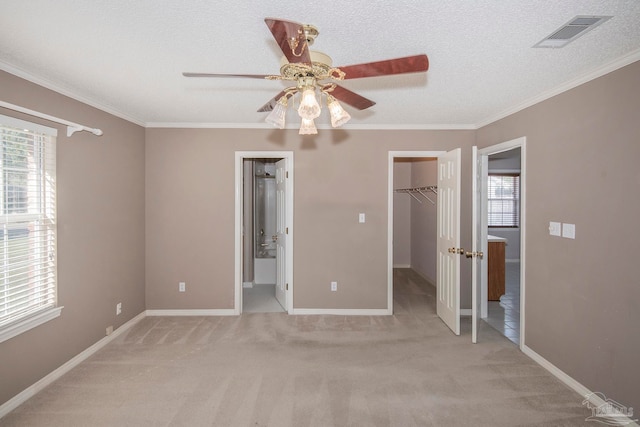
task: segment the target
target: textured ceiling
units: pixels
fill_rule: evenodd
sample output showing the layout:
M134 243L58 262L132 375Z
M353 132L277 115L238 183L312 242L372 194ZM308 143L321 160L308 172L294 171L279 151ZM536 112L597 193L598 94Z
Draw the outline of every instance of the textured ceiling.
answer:
M112 0L108 1L72 0L0 0L0 68L61 92L142 125L268 127L258 109L286 85L282 82L245 79L187 79L180 74L184 71L221 73L278 74L281 54L263 19L268 16L316 25L320 32L312 49L329 54L337 66L426 53L430 61L429 73L348 80L342 85L378 103L364 112L347 107L353 118L346 128L474 128L611 69L640 59L640 0L525 0L483 0L465 1L419 0L325 2L218 0ZM610 20L561 49L535 49L531 47L576 15L614 15ZM316 121L319 128L328 126L325 111ZM298 126L299 120L291 115L292 128Z

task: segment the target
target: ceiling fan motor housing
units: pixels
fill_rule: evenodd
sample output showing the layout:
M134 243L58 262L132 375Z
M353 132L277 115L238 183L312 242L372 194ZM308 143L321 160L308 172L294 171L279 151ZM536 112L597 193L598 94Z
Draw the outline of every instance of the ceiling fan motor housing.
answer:
M282 56L280 72L283 77L288 80L297 80L301 77L314 77L318 80L321 80L330 78L330 72L332 69L332 59L327 55L321 52L315 51L310 51L311 62L311 66L303 63L289 63L286 57Z

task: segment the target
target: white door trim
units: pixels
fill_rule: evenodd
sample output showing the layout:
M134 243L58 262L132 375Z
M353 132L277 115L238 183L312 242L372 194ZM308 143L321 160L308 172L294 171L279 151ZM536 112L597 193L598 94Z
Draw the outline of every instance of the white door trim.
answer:
M516 148L521 148L521 159L520 182L521 187L520 196L520 297L520 349L523 350L525 346L526 331L525 324L525 311L526 307L525 303L526 295L525 277L526 265L526 165L526 137L521 137L515 139L480 149L478 151L478 158L486 157ZM483 179L487 178L488 171L478 168L477 174L482 174ZM483 212L483 224L487 224L487 212ZM482 282L483 287L482 294L486 296L486 281ZM486 317L486 301L482 310L484 315L481 317ZM480 196L486 199L486 193ZM483 242L483 247L486 247L486 242Z
M388 221L387 232L388 238L387 271L388 291L387 314L393 315L393 206L394 184L393 180L394 162L394 158L409 158L413 157L420 158L435 158L447 152L445 151L388 151Z
M294 156L293 151L235 151L235 158L235 247L235 281L234 304L234 314L238 315L242 313L242 277L243 255L242 251L243 203L244 190L243 185L243 160L253 158L278 158L287 159L287 169L290 181L287 187L286 202L286 225L289 231L286 237L286 258L285 277L288 284L287 297L287 311L290 315L293 311L293 205L294 183Z

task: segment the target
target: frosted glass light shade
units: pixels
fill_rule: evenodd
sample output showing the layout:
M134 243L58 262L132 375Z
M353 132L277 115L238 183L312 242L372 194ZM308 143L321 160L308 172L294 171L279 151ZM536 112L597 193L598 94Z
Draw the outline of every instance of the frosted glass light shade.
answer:
M317 129L313 120L314 119L304 119L303 117L299 133L300 135L304 135L317 134Z
M269 123L278 128L283 129L285 125L285 121L286 111L287 106L286 103L277 102L274 108L265 119L265 122Z
M347 111L343 109L343 108L336 99L333 99L328 105L331 117L331 123L333 128L341 126L350 120L351 118Z
M315 94L315 90L312 88L307 88L302 92L302 97L298 111L299 116L303 119L313 120L319 116L321 112L321 108L316 98Z

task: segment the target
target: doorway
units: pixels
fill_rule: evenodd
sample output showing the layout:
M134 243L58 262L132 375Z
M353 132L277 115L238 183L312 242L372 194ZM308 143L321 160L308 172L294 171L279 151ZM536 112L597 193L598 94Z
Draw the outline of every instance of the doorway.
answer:
M485 321L518 346L520 341L520 240L521 235L520 216L521 147L517 147L506 151L488 155L488 174L487 189L488 223L487 236L488 254L487 307ZM498 263L492 258L499 258Z
M425 196L417 192L413 193L400 191L404 189L434 186L437 181L437 158L445 151L391 151L389 155L388 222L388 314L394 314L394 268L396 273L404 271L416 275L435 286L436 282L436 261L437 257L436 238L436 212L437 195L424 190Z
M236 238L235 311L237 315L246 312L292 312L293 275L292 251L293 221L293 152L236 152Z
M473 328L472 341L477 342L479 320L483 320L521 348L524 346L525 332L525 279L526 169L526 138L523 137L475 151L474 146L474 179L475 185L473 205L474 219L473 253L484 253L485 257L478 257L473 264Z

